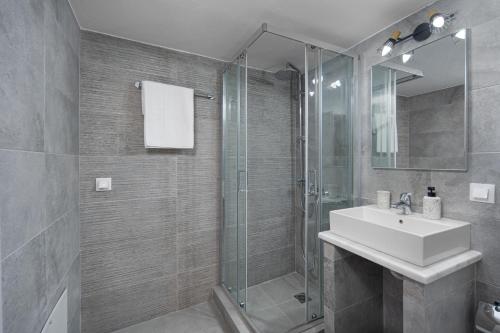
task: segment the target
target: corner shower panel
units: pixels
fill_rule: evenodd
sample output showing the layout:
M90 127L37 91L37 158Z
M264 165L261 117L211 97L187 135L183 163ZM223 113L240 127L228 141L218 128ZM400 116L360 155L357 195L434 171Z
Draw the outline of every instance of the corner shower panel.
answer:
M329 210L349 207L352 195L350 110L352 79L352 58L263 30L248 43L244 51L224 72L223 139L223 213L221 282L234 302L240 307L256 330L285 332L323 317L322 276L322 246L316 234L328 227L327 216Z
M222 271L221 278L222 283L230 294L234 301L244 307L246 300L246 233L247 195L247 163L246 150L247 146L246 109L246 75L247 71L246 58L244 54L232 64L226 68L223 78L223 145L222 178L223 226L221 242Z

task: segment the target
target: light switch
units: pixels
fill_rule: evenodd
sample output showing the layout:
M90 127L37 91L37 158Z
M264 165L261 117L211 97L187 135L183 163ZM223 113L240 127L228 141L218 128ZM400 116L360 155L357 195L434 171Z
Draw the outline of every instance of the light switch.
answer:
M112 189L112 178L96 178L96 191L111 191Z
M495 203L495 185L493 184L470 183L470 199L471 201L487 203Z

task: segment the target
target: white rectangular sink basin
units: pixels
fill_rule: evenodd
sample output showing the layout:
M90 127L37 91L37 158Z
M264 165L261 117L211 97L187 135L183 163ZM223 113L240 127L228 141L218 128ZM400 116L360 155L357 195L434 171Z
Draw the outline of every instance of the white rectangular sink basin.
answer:
M432 220L423 218L422 214L398 215L396 210L379 209L375 206L363 206L353 208L338 210L330 212L330 229L335 234L419 266L426 266L470 249L470 223L450 219Z

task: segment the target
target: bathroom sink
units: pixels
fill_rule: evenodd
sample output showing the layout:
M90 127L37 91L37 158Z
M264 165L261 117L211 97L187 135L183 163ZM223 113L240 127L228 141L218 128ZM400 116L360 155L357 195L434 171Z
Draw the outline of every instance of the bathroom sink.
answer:
M421 214L398 215L396 210L379 209L375 206L363 206L353 208L338 210L330 212L330 229L335 234L364 245L373 249L419 266L426 266L470 249L470 223L450 219L432 220L424 218Z

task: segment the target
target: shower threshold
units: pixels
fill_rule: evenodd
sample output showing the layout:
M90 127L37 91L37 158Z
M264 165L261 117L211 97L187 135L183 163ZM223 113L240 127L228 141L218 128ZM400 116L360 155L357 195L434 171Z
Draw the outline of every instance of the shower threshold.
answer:
M222 286L217 286L213 288L213 296L215 303L222 315L226 324L233 332L242 333L267 333L271 331L259 329L253 322L252 318L237 305L233 301L226 289ZM324 332L323 318L320 318L311 322L295 327L281 333L320 333Z

